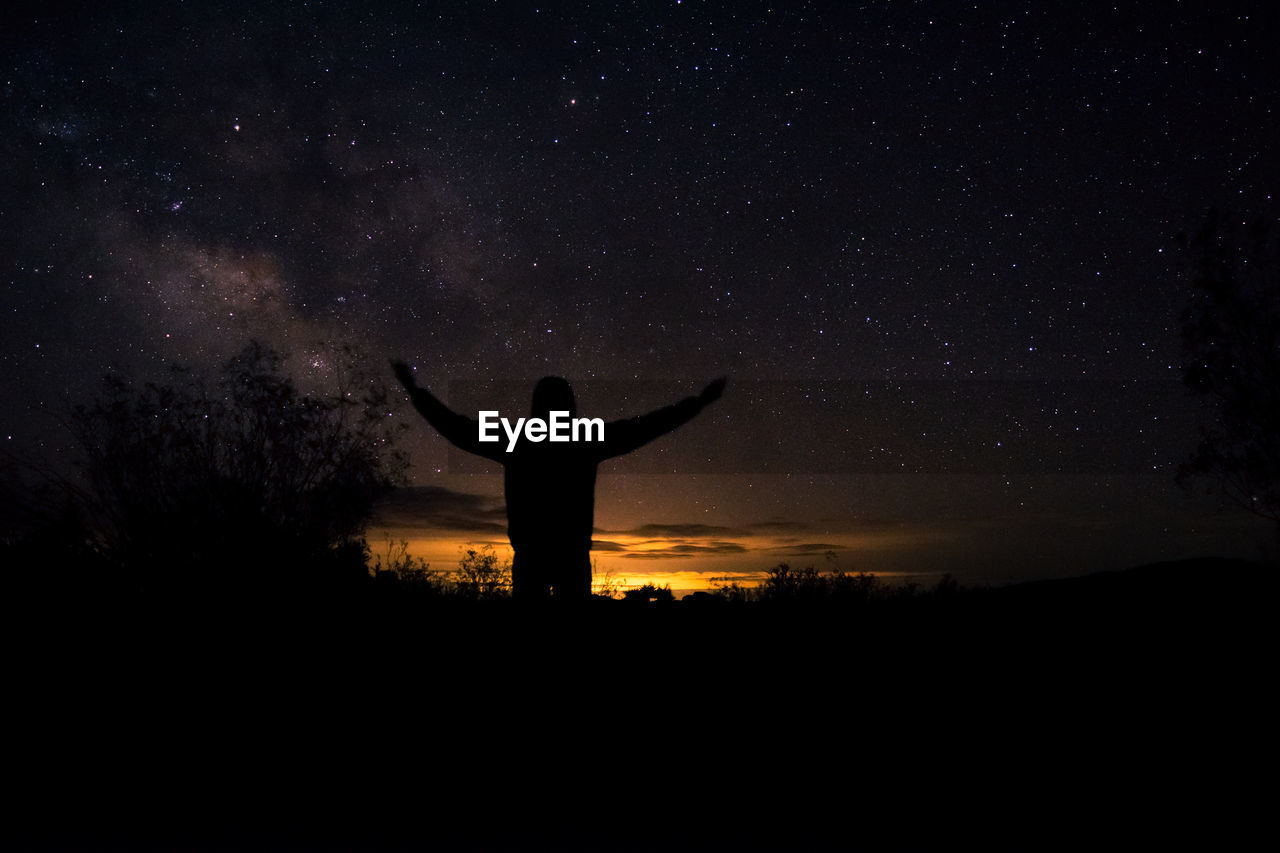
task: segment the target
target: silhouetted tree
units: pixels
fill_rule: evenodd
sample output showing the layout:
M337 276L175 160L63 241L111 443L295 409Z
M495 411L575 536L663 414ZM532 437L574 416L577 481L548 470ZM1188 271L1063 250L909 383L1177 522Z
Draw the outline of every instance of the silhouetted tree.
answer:
M908 599L916 595L918 588L915 583L907 581L891 585L885 584L876 575L866 572L850 573L840 570L824 573L813 567L793 568L786 562L766 570L764 581L755 591L757 599L761 602L814 605L861 606L880 601Z
M86 516L64 483L50 477L46 469L0 450L0 567L0 586L8 593L36 592L61 594L74 590L91 597L99 591L93 585L100 579L100 561Z
M1217 414L1217 424L1203 429L1199 446L1178 472L1181 483L1194 476L1214 479L1226 497L1257 514L1280 524L1280 282L1275 221L1258 219L1246 225L1214 211L1194 236L1179 235L1179 243L1195 257L1194 296L1181 318L1185 357L1182 376L1187 387L1210 398Z
M632 603L651 604L649 603L666 604L674 603L674 595L669 584L659 587L652 583L647 583L639 587L623 592L623 600Z
M80 451L84 483L80 498L93 522L96 539L117 565L138 573L147 581L230 579L238 583L268 580L263 571L305 567L363 573L366 549L361 535L375 499L400 482L407 461L394 450L388 396L380 382L351 370L352 354L344 350L337 390L324 396L302 392L281 371L281 355L255 342L227 362L212 381L177 367L168 383L138 386L119 376L108 377L102 399L74 409L68 423Z
M740 604L756 600L759 592L758 588L747 586L735 581L730 582L723 578L712 579L713 594L718 600Z
M468 547L459 562L459 567L455 575L456 592L465 598L478 599L491 599L508 595L512 587L511 562L506 560L500 562L491 545L483 545L478 549Z

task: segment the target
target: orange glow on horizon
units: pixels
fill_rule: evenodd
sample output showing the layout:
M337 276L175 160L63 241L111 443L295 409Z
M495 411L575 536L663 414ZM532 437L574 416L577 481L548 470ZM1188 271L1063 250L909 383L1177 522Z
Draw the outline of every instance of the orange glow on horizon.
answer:
M815 566L825 573L839 567L824 564L821 557L805 556L788 558L785 554L771 553L766 549L751 549L729 553L685 554L678 549L689 546L686 539L610 535L607 541L624 550L601 549L592 551L593 592L609 586L617 594L649 584L659 588L669 586L677 597L696 591L714 592L718 588L735 583L748 588L759 585L766 576L767 570L781 563L789 563L794 567ZM386 556L388 535L392 542L406 541L408 555L427 563L432 570L444 573L453 571L466 550L490 546L500 561L511 561L514 552L507 540L477 538L461 541L456 535L429 537L408 535L407 531L373 527L366 532L372 557ZM910 577L914 572L876 570L869 572L883 578Z

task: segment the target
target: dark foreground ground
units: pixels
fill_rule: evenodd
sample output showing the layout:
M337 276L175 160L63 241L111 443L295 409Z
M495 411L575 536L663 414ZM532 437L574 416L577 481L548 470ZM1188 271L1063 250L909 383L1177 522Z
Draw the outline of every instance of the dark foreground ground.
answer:
M603 601L575 610L517 608L509 603L410 602L369 595L320 595L222 604L6 600L4 846L19 850L518 850L525 849L674 850L949 849L962 844L1004 849L1148 847L1174 840L1197 847L1240 847L1271 808L1250 767L1271 768L1275 575L1255 563L1196 561L1064 581L869 606L627 606Z

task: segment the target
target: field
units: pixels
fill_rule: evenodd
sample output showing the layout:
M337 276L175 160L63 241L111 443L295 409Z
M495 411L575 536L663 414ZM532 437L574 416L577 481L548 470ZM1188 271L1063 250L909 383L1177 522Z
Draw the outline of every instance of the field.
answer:
M965 840L999 847L1067 843L1148 844L1175 838L1218 844L1241 841L1263 796L1237 770L1261 749L1265 645L1274 574L1256 563L1193 560L1071 580L863 603L696 600L643 604L597 600L578 607L521 607L508 600L416 602L377 594L315 594L237 603L8 602L9 777L18 781L5 830L21 849L861 849L937 847Z

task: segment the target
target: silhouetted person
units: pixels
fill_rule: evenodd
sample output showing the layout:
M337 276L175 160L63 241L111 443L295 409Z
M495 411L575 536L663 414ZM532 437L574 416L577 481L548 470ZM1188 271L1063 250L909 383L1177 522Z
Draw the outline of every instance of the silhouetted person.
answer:
M451 410L427 390L418 386L409 366L395 361L394 371L417 409L431 425L456 447L503 464L509 538L515 553L512 568L513 594L520 598L545 597L552 588L557 598L585 598L590 595L591 573L590 559L597 466L601 461L630 452L689 421L723 394L727 378L712 381L700 394L642 416L604 424L604 441L531 442L522 433L510 453L506 431L498 428L499 442L479 442L479 422ZM574 394L568 381L560 377L541 378L534 389L530 416L548 420L551 411L568 411L570 419L577 416Z

